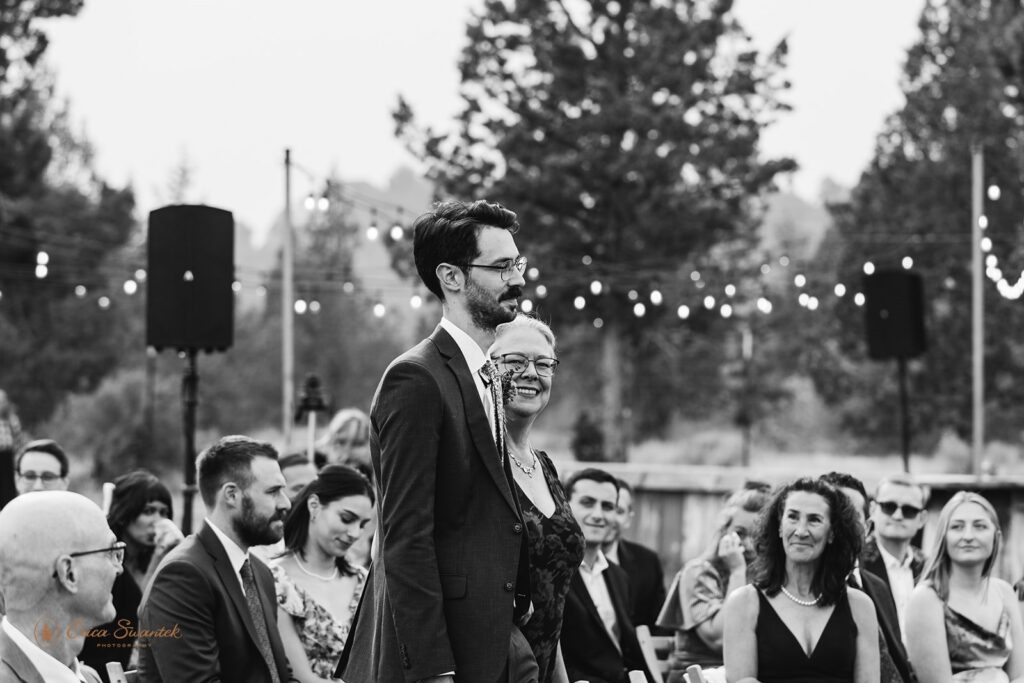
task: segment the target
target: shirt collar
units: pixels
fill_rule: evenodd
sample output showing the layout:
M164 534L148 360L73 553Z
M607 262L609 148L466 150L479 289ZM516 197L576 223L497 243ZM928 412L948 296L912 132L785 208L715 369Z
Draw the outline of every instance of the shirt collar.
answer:
M476 373L485 363L488 359L481 347L467 333L446 317L441 317L440 326L448 332L453 339L460 350L472 373Z
M70 668L40 648L30 639L12 624L5 616L0 623L0 627L22 651L43 679L49 683L80 683L85 680L81 671L78 660L73 658Z
M239 574L242 566L248 559L248 553L243 550L207 517L204 521L209 526L221 543L227 554L232 567L236 574Z
M600 574L609 567L608 560L602 551L598 550L597 556L592 566L588 566L585 561L581 561L581 570L588 574L596 576Z
M619 541L615 540L609 545L607 551L602 553L605 555L606 559L617 564L621 564L619 561Z
M878 542L877 547L885 565L887 568L906 569L910 569L913 561L913 554L908 550L904 559L902 562L898 560L886 550L882 544Z

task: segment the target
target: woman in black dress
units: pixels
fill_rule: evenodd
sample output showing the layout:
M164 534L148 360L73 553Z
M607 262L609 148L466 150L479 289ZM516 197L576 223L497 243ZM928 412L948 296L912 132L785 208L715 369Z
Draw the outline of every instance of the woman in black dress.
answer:
M106 683L107 679L106 662L119 661L126 670L134 650L135 634L138 623L138 607L146 587L163 557L183 539L182 533L172 522L173 509L170 491L157 477L145 470L137 470L116 478L107 518L108 524L118 539L126 543L123 570L114 581L111 597L117 614L112 622L91 629L92 635L86 638L79 659L96 670Z
M753 583L730 593L725 606L724 661L728 683L876 683L880 678L877 619L872 601L861 591L847 591L847 582L861 548L862 529L852 505L842 492L821 479L803 478L777 489L759 517L756 539L757 554L752 569Z
M529 535L533 614L521 630L531 645L538 663L540 683L569 683L558 646L566 595L583 556L584 542L582 533L573 515L555 469L547 455L533 447L530 439L533 423L549 402L553 375L558 362L555 356L555 338L549 327L536 319L521 314L514 321L497 326L495 342L488 351L492 361L496 364L511 397L505 404L508 452Z

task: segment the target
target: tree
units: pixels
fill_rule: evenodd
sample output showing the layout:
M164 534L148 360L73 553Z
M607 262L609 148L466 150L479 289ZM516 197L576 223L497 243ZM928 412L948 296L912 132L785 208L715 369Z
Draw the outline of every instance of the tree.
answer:
M638 379L658 371L634 367L634 363L665 364L664 357L644 357L639 348L671 315L659 315L654 304L646 317L637 319L629 292L682 289L694 267L707 261L709 249L720 242L753 243L759 195L769 190L776 174L796 167L790 159L760 159L758 145L760 132L784 106L776 95L788 86L780 74L787 48L783 42L769 55L760 55L730 12L730 0L588 0L487 0L467 28L468 42L460 61L463 107L451 135L416 127L410 105L401 100L395 114L399 133L428 164L430 176L444 192L463 198L485 196L509 205L519 213L525 228L520 241L539 269L546 295L539 311L562 327L600 320L603 425L611 458L622 459L628 437L626 397L644 393ZM592 295L588 288L593 280L603 283L600 295ZM578 295L588 300L581 314L573 304ZM536 301L543 290L532 289Z
M1024 262L1024 193L1024 125L1024 15L1018 3L1005 0L981 3L965 0L927 1L920 20L921 38L908 52L902 86L906 104L889 118L879 135L874 156L848 201L831 207L837 231L825 240L826 257L818 276L851 283L860 281L862 264L869 261L877 268L899 268L907 255L913 259L913 269L924 277L929 343L927 354L909 365L912 427L918 449L928 449L948 429L965 439L971 434L971 147L978 144L985 152L986 179L1002 188L998 201L989 200L985 209L996 269L987 271L992 282L1010 279L999 287L1009 295ZM899 429L894 365L870 367L864 353L862 312L846 298L835 305L836 325L823 331L825 341L807 361L823 397L842 410L846 426L866 443L891 448L898 444ZM1024 368L1024 345L1020 343L1024 314L1019 303L996 294L997 288L985 282L985 328L987 433L996 438L1019 440L1019 407L1024 391L1017 379Z

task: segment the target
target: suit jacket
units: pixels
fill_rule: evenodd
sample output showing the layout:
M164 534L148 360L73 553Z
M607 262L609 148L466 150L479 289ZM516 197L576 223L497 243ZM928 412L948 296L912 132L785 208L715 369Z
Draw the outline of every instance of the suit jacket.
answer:
M874 603L880 631L890 658L902 681L909 683L916 681L901 636L896 607L890 590L885 582L878 576L862 567L860 571L862 582L861 588Z
M612 601L620 634L618 648L605 627L583 579L578 572L572 578L566 600L560 642L569 681L587 680L591 683L627 683L629 670L641 670L652 680L647 668L629 616L629 583L625 570L610 562L608 567L602 574Z
M378 485L378 541L366 587L336 674L348 683L398 683L455 671L457 680L487 683L497 680L506 665L514 616L513 600L521 607L529 604L529 563L525 528L506 459L503 469L485 411L466 360L452 337L440 326L429 337L391 363L378 386L371 408L371 459Z
M0 683L47 683L32 663L28 657L3 629L0 629ZM88 683L101 683L99 676L90 667L82 666L82 672Z
M618 543L618 557L620 566L624 569L629 579L629 592L633 626L644 625L654 628L660 611L666 597L662 564L659 555L654 551L640 544L620 539Z
M271 683L271 674L258 648L255 627L237 574L231 565L226 551L212 529L204 523L198 533L189 536L164 558L143 595L139 608L139 631L178 628L178 637L140 637L139 680L144 683L166 683L204 682ZM276 623L277 607L274 580L268 567L251 553L249 557L265 617L271 648L281 682L292 680Z
M875 575L883 581L887 590L891 593L890 582L884 561L878 548L876 539L872 537L865 543L861 558L861 567ZM926 560L921 550L914 546L910 546L911 560L911 569L915 584L919 581Z

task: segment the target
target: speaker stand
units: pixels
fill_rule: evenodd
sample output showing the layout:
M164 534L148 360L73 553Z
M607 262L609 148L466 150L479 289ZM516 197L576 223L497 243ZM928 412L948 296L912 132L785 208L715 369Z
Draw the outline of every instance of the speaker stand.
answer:
M183 426L184 430L184 475L182 531L186 536L192 532L192 513L193 501L196 490L195 482L196 468L195 436L196 428L196 410L198 402L198 383L197 360L198 348L188 348L182 351L185 359L185 366L182 381Z
M898 367L901 417L902 457L904 473L909 473L910 443L909 408L907 386L906 359L903 355L897 358Z

